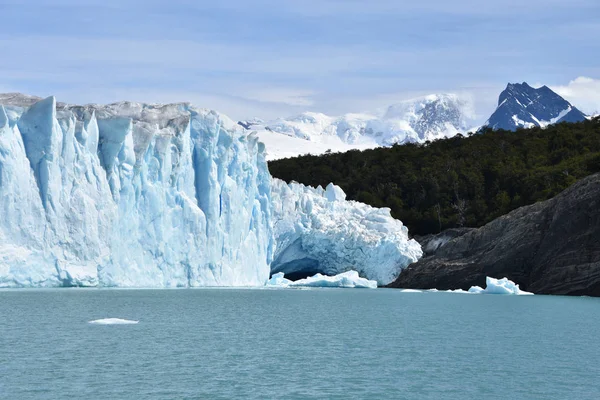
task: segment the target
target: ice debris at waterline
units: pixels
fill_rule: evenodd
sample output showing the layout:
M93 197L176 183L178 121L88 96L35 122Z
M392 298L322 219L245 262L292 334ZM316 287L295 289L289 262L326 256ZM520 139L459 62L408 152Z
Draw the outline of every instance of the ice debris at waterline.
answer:
M102 325L125 325L138 324L139 322L140 321L122 319L116 318L105 318L107 319L103 319L93 320L88 322L89 324Z
M280 272L273 275L266 285L269 287L280 287L285 288L292 287L326 287L349 288L368 288L373 289L377 288L377 283L378 282L359 277L358 271L349 271L333 276L328 276L318 273L311 277L295 281L288 280L284 277L284 273Z
M74 106L57 103L53 96L43 100L18 94L0 95L0 129L0 287L106 286L141 287L264 286L272 272L319 272L329 275L356 269L361 276L386 284L391 282L404 267L421 257L420 244L408 239L406 227L391 217L389 209L376 209L357 202L346 201L343 191L335 185L315 189L276 180L273 185L265 159L265 147L255 136L217 112L196 108L187 103L158 105L125 102L107 105Z
M506 278L498 279L486 277L486 288L484 289L478 286L473 286L467 291L461 289L449 290L443 291L448 293L471 294L496 294L519 295L533 295L534 293L524 291L519 288L519 285ZM441 292L437 289L430 289L425 292ZM404 289L403 292L414 291L410 289Z
M533 293L527 292L520 289L518 284L516 284L512 281L506 278L498 279L486 277L486 288L484 289L478 286L474 286L469 289L469 293L486 294L500 294L523 295L533 295Z
M297 273L334 275L353 270L368 279L377 281L378 285L386 285L395 280L402 269L422 257L421 246L415 241L408 238L408 231L401 221L392 218L389 208L375 208L359 202L345 200L346 196L341 187L331 184L324 189L320 187L314 188L295 183L288 184L278 179L274 179L272 193L274 230L277 246L271 269L272 273L283 272L287 274Z

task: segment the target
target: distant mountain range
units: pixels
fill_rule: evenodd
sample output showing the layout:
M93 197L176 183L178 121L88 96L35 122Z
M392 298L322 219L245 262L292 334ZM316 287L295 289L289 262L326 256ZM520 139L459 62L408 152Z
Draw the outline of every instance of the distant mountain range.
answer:
M320 113L308 112L289 118L282 118L269 122L264 122L259 120L241 121L240 125L254 129L262 127L267 130L311 141L317 141L320 136L336 136L346 143L353 144L372 142L382 146L389 146L397 143L414 142L419 142L452 136L471 127L469 107L467 103L454 94L439 94L419 98L392 105L382 114L378 113L346 114L338 117L333 117Z
M256 119L247 121L240 121L239 124L247 129L256 130L261 140L266 143L270 158L278 158L306 153L320 154L328 150L343 151L353 148L360 149L413 142L421 143L435 139L451 137L472 127L474 123L473 114L469 103L453 94L436 94L401 102L390 106L383 113L347 114L337 117L333 117L320 113L308 112L289 118L281 118L268 122ZM295 147L293 152L286 151L289 146ZM315 144L307 146L302 141ZM289 138L282 138L278 135L284 135ZM283 145L282 140L290 144ZM290 140L292 138L301 140Z
M268 122L257 119L238 122L244 128L257 131L259 138L266 143L270 159L288 157L307 153L320 154L329 151L343 151L415 142L420 143L478 130L469 103L454 94L437 94L406 101L390 106L382 113L348 114L337 117L333 117L320 113L308 112L289 118L281 118ZM494 129L515 130L519 128L542 127L561 122L576 122L584 120L587 116L545 85L536 89L525 83L509 83L499 96L498 107L482 127L490 127Z

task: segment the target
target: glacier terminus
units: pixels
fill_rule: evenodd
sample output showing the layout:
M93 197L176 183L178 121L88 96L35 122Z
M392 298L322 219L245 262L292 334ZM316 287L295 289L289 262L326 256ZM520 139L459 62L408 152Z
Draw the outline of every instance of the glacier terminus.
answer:
M116 286L133 287L264 286L273 272L339 274L356 269L363 277L384 284L391 282L400 271L422 255L420 246L408 237L406 228L385 209L375 209L360 203L347 201L340 187L308 188L271 179L267 166L265 146L252 134L221 114L184 103L162 105L124 102L107 105L69 105L57 102L54 97L41 99L20 95L0 95L0 287Z

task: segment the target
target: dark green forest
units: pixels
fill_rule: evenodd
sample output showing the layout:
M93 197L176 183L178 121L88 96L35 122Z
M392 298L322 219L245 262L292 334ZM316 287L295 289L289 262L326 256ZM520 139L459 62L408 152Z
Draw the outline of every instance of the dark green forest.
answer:
M516 208L551 198L581 178L600 171L600 117L590 121L558 124L545 128L520 129L515 132L485 130L480 133L429 142L422 144L408 144L370 150L327 154L320 156L305 156L269 162L269 168L273 176L288 181L295 181L312 186L325 185L332 182L342 187L350 200L356 200L378 207L390 207L394 217L403 221L408 227L411 234L429 234L455 227L478 227Z

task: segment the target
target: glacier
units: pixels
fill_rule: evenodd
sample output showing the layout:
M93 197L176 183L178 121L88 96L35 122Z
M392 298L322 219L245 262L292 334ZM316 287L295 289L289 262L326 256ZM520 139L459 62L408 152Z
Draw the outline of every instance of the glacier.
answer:
M375 208L359 202L346 200L346 195L340 187L330 183L324 190L321 186L314 188L293 182L288 184L278 179L272 179L272 197L273 207L272 214L275 239L277 244L271 268L272 273L282 272L286 275L304 278L319 273L332 276L352 270L357 271L361 277L375 281L380 285L386 285L394 281L402 269L422 257L421 246L414 240L408 238L408 230L401 222L391 217L389 208Z
M153 105L126 102L105 106L70 106L57 103L53 96L30 105L16 101L0 108L0 287L93 286L181 287L190 286L262 286L269 277L269 268L275 244L272 229L270 199L270 177L264 155L264 146L229 119L213 111L195 108L189 104Z
M283 272L290 277L303 278L315 273L337 275L356 270L361 277L382 285L393 281L401 269L423 256L419 244L408 238L406 226L391 217L389 209L378 209L346 199L342 189L332 184L325 189L285 183L269 176L265 146L258 137L219 113L182 103L164 105L126 102L104 105L93 104L81 106L58 103L54 97L43 99L21 95L0 95L0 141L0 287L108 286L113 287L265 286L271 274Z

